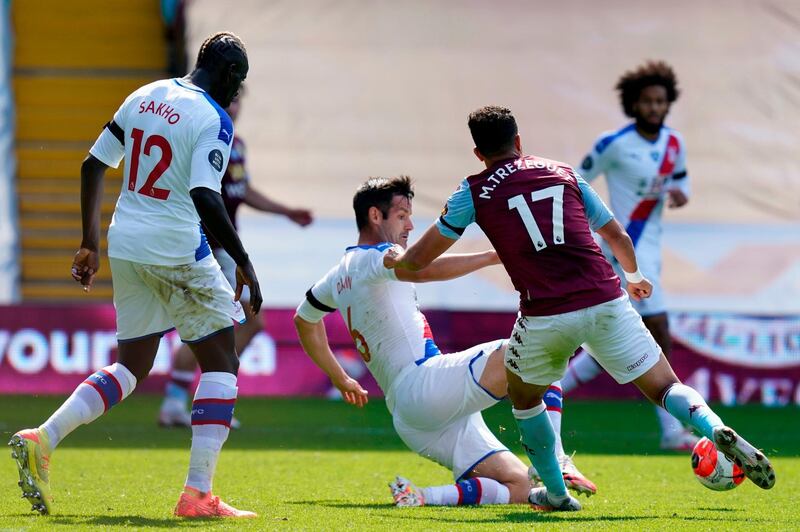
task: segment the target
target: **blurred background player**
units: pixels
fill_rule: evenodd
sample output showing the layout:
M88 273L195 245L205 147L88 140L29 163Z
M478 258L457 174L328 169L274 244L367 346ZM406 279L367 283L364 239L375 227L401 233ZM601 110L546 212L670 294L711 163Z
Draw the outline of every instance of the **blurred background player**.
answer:
M661 256L662 211L665 203L671 208L683 207L688 201L689 191L684 140L678 132L663 125L671 105L680 96L675 73L667 63L660 61L646 63L624 74L616 84L624 114L635 121L618 130L602 134L581 164L581 175L590 182L602 173L606 176L613 214L626 230L636 249L637 260L644 276L653 283L652 297L631 302L667 358L671 352L671 343L664 295L660 280ZM661 432L661 449L691 450L699 438L661 407L656 406ZM580 384L595 378L603 369L584 349L573 360L562 382L565 395ZM607 243L603 242L602 249L620 277L625 278Z
M299 208L291 208L262 194L250 185L250 179L246 169L246 149L240 135L235 134L231 149L230 160L222 181L221 192L225 207L234 227L237 227L237 213L240 205L245 204L259 211L281 215L302 227L312 224L313 216L310 210ZM189 400L191 386L195 378L197 362L189 346L184 344L174 354L170 379L165 388L165 395L160 408L158 422L161 427L191 427L191 414L187 407ZM263 320L248 313L247 321L235 329L236 352L241 355L254 337L263 329ZM213 254L232 287L236 285L236 264L220 243L208 233L208 241ZM239 94L226 109L234 124L239 115L244 91L243 86ZM245 286L240 299L247 313L248 312L249 290ZM239 428L239 420L233 417L231 428Z
M232 321L245 319L238 297L245 284L251 289L251 315L259 312L262 300L254 269L229 219L219 192L233 137L233 124L223 109L231 103L248 71L248 59L241 39L225 31L206 38L199 51L195 68L188 77L160 80L144 86L129 95L95 142L81 167L81 203L83 238L72 265L72 277L88 291L99 268L100 214L104 174L126 158L126 174L108 233L109 250L117 325L118 361L90 375L41 427L17 432L10 441L19 470L22 493L41 513L50 513L49 465L51 453L62 440L80 425L92 422L130 394L150 372L162 334L176 327L182 340L190 345L202 369L191 416L192 442L188 475L174 514L183 517L255 517L255 513L233 509L210 492L220 450L226 441L237 393L237 362ZM208 245L201 222L236 260L236 294L224 277Z
M594 229L608 244L627 277L627 291L634 300L650 297L652 286L639 270L632 241L590 185L563 163L523 154L515 118L507 107L486 106L470 114L468 124L475 145L473 152L486 169L463 180L448 200L441 216L416 243L398 256L386 255L384 264L422 272L457 241L469 225L476 222L494 246L520 296L520 310L504 354L509 393L524 448L546 487L533 489L529 497L534 506L544 510L574 511L582 509L580 503L568 494L558 461L555 432L542 399L551 384L564 376L570 356L583 343L619 383L633 382L645 396L712 440L724 454L742 466L747 477L764 490L773 487L776 477L766 456L725 425L695 390L681 383L632 306L612 268L591 236Z
M304 350L331 380L347 402L361 407L367 401L367 392L342 367L331 350L322 317L338 309L352 335L358 351L386 396L387 408L391 413L396 432L411 450L452 470L456 484L418 488L401 476L389 485L397 506L527 503L531 487L526 466L493 436L480 413L505 397L507 385L503 365L504 339L488 342L457 353L442 355L424 315L418 309L414 282L438 281L456 278L499 262L495 252L445 255L419 272L384 269L383 260L395 244L406 247L412 226L412 188L408 176L390 179L372 178L358 188L353 200L359 234L358 244L347 248L343 259L308 291L295 316L295 324ZM569 461L562 475L571 488L590 496L597 490ZM560 427L561 411L561 390L552 387L548 400L554 420Z

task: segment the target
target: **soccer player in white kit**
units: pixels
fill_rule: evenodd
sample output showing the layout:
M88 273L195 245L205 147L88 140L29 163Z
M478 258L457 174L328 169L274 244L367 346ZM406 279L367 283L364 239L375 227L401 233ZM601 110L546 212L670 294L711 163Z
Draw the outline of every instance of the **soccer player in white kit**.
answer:
M202 371L192 410L192 445L187 479L174 514L183 517L254 517L255 513L234 509L212 494L211 485L219 453L228 435L237 392L238 359L234 345L233 321L245 318L238 297L245 285L250 288L252 312L258 313L262 299L254 269L227 215L220 194L220 182L229 158L234 125L223 109L232 101L248 71L247 53L239 37L223 31L209 37L201 46L194 71L186 78L157 81L142 87L128 96L90 150L82 166L81 206L83 221L83 239L72 266L72 276L88 291L98 270L102 179L108 167L117 167L124 156L126 169L108 236L117 323L118 361L89 376L42 426L17 432L9 443L18 466L23 494L41 514L51 512L52 497L49 487L49 465L51 452L68 434L82 424L90 423L130 394L152 367L161 336L176 327L183 341L191 345ZM238 264L236 294L222 273L200 227L201 220Z
M631 238L642 273L653 285L652 297L631 302L664 354L669 358L671 346L664 295L660 282L661 254L662 212L665 204L672 208L683 207L689 200L689 179L687 174L685 142L679 132L663 125L670 108L679 95L676 77L671 67L663 62L648 62L622 76L616 85L625 114L635 121L618 130L603 133L581 164L581 175L590 182L601 174L606 176L612 210ZM661 407L656 406L662 434L661 448L675 450L691 450L698 438ZM565 393L600 374L603 368L583 349L574 359L562 382ZM603 241L602 250L622 280L624 275L607 244Z
M406 245L413 226L411 219L413 191L408 177L370 179L359 188L353 200L359 234L358 245L349 247L341 261L309 290L296 312L295 322L301 342L306 352L329 377L348 403L362 406L367 400L367 392L343 370L330 349L322 317L338 309L346 323L359 352L384 393L397 433L409 448L451 470L456 484L418 489L401 476L390 485L395 502L399 506L526 503L531 489L526 466L498 440L482 420L481 411L495 404L506 395L506 380L503 366L504 340L494 340L457 353L443 355L437 346L425 317L418 309L413 283L451 279L499 262L495 252L448 255L420 272L385 269L382 261L394 244ZM597 489L572 466L563 468L564 481L571 489L590 495ZM560 424L560 389L549 389L549 400L557 399L559 408L549 414Z

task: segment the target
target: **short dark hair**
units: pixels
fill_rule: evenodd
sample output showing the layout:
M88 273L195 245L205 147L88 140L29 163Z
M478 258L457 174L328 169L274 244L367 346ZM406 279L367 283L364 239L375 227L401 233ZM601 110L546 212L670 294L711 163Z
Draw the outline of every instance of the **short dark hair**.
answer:
M378 207L384 219L387 218L394 195L400 195L406 197L409 201L413 199L414 193L411 178L407 176L400 176L392 178L371 177L358 188L353 198L353 208L355 212L357 227L359 231L368 226L368 215L370 207Z
M224 31L218 32L208 37L202 44L198 53L196 64L196 68L203 68L209 70L213 70L218 64L228 64L235 63L237 55L245 59L247 58L245 47L242 40L236 35L231 32Z
M647 87L656 85L665 87L667 94L667 99L670 104L677 100L680 94L677 84L677 78L671 66L663 61L649 61L633 70L625 72L619 79L615 87L619 94L624 113L630 117L635 118L633 106L640 96L642 90Z
M514 139L518 132L516 121L512 113L508 108L497 106L485 106L469 114L468 125L475 145L480 153L486 156L492 156L512 149Z

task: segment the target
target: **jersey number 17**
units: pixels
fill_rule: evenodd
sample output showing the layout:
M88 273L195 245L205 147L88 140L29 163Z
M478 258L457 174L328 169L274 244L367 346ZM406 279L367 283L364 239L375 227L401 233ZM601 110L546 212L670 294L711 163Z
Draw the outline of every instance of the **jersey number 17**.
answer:
M564 185L556 185L532 192L530 196L532 202L540 201L551 198L553 202L552 211L553 245L559 245L564 244L563 201ZM544 237L523 194L519 194L508 199L509 210L517 210L530 237L536 251L541 251L547 247Z

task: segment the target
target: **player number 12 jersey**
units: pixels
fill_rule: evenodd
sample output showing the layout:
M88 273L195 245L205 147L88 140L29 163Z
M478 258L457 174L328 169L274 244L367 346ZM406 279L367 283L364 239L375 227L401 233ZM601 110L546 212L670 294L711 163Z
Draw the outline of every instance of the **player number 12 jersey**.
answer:
M201 186L220 193L220 183L229 159L233 128L231 118L205 91L183 79L158 80L140 88L127 97L90 150L91 154L106 165L116 168L124 156L126 161L121 190L108 233L109 257L156 265L178 265L192 263L208 255L210 250L200 226L200 221L189 192Z

